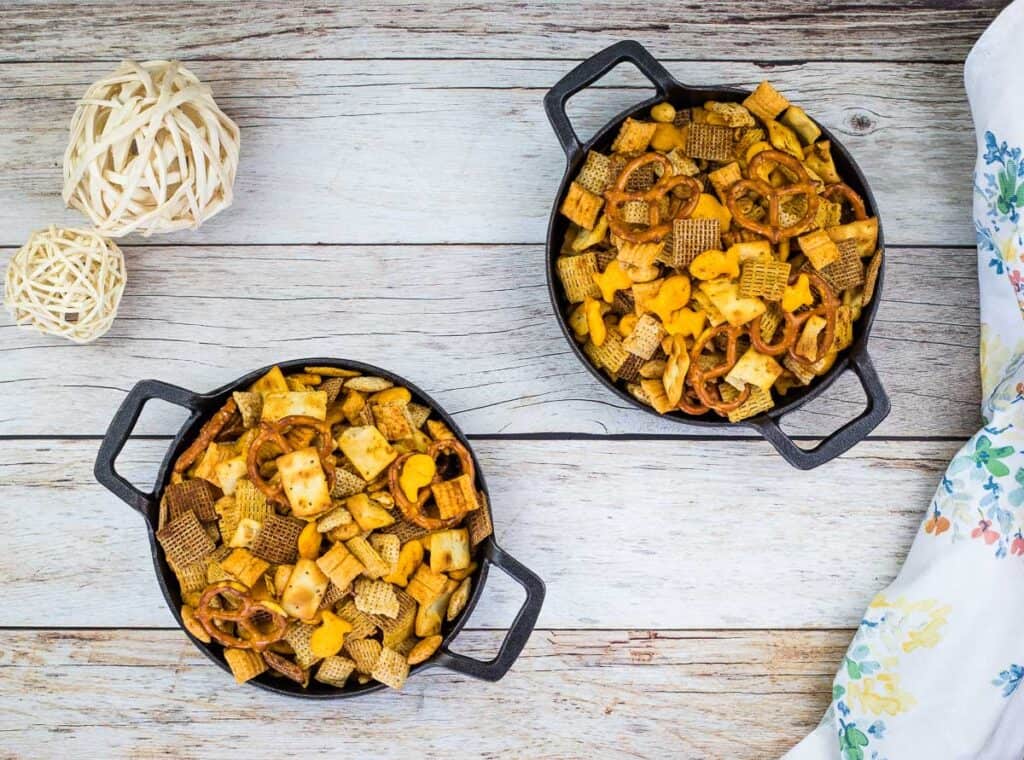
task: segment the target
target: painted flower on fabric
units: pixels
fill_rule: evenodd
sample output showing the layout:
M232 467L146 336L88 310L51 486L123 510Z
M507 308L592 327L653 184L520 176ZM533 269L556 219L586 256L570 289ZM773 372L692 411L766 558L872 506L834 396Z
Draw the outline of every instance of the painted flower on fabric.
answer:
M861 710L875 716L884 715L896 716L917 704L913 695L901 688L899 675L894 673L881 673L874 677L865 677L861 681L849 683L847 689L850 702Z
M993 685L1001 687L1002 691L1002 695L1005 699L1010 696L1016 691L1024 677L1024 666L1017 664L1011 664L1007 669L1000 672L997 678L992 681Z
M984 434L976 439L974 452L970 457L978 467L983 467L992 475L998 477L1008 476L1010 471L1007 465L1001 460L1013 454L1014 450L1013 446L1002 446L994 447L990 438Z

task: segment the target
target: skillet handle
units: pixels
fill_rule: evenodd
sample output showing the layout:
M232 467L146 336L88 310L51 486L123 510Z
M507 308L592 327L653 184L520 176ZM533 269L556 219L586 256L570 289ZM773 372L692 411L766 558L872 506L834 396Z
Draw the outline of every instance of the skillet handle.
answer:
M837 457L865 438L890 412L891 404L867 352L865 345L850 356L850 367L857 375L867 398L867 407L858 417L844 425L811 449L802 449L782 431L776 419L769 415L751 420L751 424L773 445L781 456L792 465L803 470L810 470Z
M486 556L486 560L502 570L523 587L526 593L526 598L507 634L496 657L489 661L483 661L452 652L445 644L437 655L436 664L456 672L476 678L492 682L500 680L507 672L518 657L530 637L542 607L545 595L545 585L539 577L492 542Z
M144 380L135 385L124 400L110 423L99 448L94 468L94 475L99 482L119 498L148 519L156 499L155 490L147 494L134 486L116 471L115 463L134 428L145 404L152 399L158 399L190 409L194 416L200 413L199 396L191 391L156 380Z
M660 97L664 97L678 84L668 71L636 40L624 40L609 46L581 63L567 74L548 91L544 98L544 106L550 123L570 162L581 149L581 143L572 126L565 109L567 100L605 75L623 61L632 62L654 85Z

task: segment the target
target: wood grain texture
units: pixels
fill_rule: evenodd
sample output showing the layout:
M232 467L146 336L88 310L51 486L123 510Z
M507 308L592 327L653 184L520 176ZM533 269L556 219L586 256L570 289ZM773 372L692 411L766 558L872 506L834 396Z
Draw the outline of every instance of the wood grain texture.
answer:
M792 473L763 441L479 441L474 444L490 488L498 543L548 582L548 595L539 625L550 628L612 628L623 625L648 628L754 628L847 627L856 625L868 600L895 574L933 494L940 474L958 446L954 443L866 442L841 458L808 473ZM96 441L6 441L0 451L0 533L7 538L0 562L5 604L0 605L0 626L168 626L172 621L155 581L143 519L91 480ZM513 582L494 572L471 624L478 627L507 627L521 601L521 591ZM167 441L133 441L119 459L119 470L144 489L151 482Z
M350 61L200 62L193 66L243 132L235 205L194 232L161 239L162 244L247 243L541 243L565 161L542 110L542 95L572 67L560 61ZM889 245L974 245L969 206L974 142L963 90L961 64L827 63L765 65L692 61L667 64L680 80L696 84L729 84L750 87L766 77L838 135L856 158L876 192ZM31 230L50 223L83 223L81 214L61 208L61 163L74 104L92 80L110 71L111 64L0 64L0 198L0 244L21 245ZM569 109L580 134L589 136L623 109L650 95L651 87L632 67L621 67L597 88L573 98Z
M78 346L12 326L6 313L0 319L0 382L7 397L18 401L0 409L0 435L101 435L127 391L141 378L154 377L199 391L208 391L262 365L303 356L340 356L375 363L404 375L436 398L470 434L564 433L641 434L716 433L663 420L628 406L601 386L572 354L554 319L545 284L543 250L537 246L285 247L128 247L128 287L112 331L94 345ZM894 409L876 434L906 436L970 436L978 427L977 321L974 252L962 249L890 249L886 286L870 347ZM853 375L846 375L816 402L785 419L792 434L822 435L852 418L864 407L863 395ZM171 434L184 416L168 406L154 405L139 424L139 434ZM733 432L751 436L747 427ZM0 252L0 265L11 252Z
M2 60L108 59L145 55L164 50L194 58L248 58L529 57L579 58L622 38L639 38L659 54L747 60L840 59L953 60L964 57L973 41L1005 3L998 0L915 0L898 4L831 0L810 5L799 0L771 0L716 2L652 0L639 5L610 2L492 2L483 6L457 2L390 2L385 9L371 2L268 2L225 5L211 1L137 5L108 0L104 2L8 2L0 13L0 28L6 29ZM88 21L90 34L81 34L83 19Z
M848 644L850 631L536 631L512 671L500 683L487 684L433 669L409 680L401 693L376 693L352 701L319 703L275 696L235 684L177 631L43 631L7 632L0 648L0 731L3 757L38 756L39 748L58 740L63 757L80 757L273 758L322 753L326 747L344 747L344 756L409 757L480 757L495 758L656 757L670 750L671 758L744 760L779 756L815 725L829 701L834 668ZM485 658L498 646L496 633L470 630L460 640L459 651Z

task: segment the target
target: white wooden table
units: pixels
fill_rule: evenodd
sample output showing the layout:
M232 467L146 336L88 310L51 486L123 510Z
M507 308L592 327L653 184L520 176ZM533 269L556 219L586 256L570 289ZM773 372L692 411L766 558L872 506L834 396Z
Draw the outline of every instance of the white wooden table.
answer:
M977 310L969 200L973 139L961 82L963 57L1002 2L917 0L901 11L884 2L774 2L654 2L467 6L453 3L179 3L133 9L116 2L3 4L0 18L0 264L41 225L82 222L60 202L61 161L74 100L122 57L186 59L243 131L236 205L195 233L124 241L130 277L118 320L105 339L84 348L0 324L0 756L279 757L298 752L422 756L761 758L779 754L813 726L828 702L832 675L868 599L895 574L945 462L978 424ZM92 481L91 468L100 435L129 387L149 376L205 391L274 360L311 355L350 357L390 367L433 393L472 437L491 483L498 540L548 582L548 601L525 653L503 682L488 685L435 671L409 681L404 691L331 704L309 704L235 686L176 630L157 587L141 519ZM682 429L627 408L601 388L569 352L550 312L544 281L544 229L564 160L541 109L542 94L580 59L625 36L640 39L682 81L750 86L766 76L840 134L874 184L885 222L890 267L871 347L894 408L873 439L810 474L791 469L761 440ZM646 93L647 85L633 69L621 69L571 103L578 130L585 134ZM150 483L180 413L149 407L120 465L137 482ZM459 646L480 655L494 649L519 600L515 585L496 576ZM813 440L856 414L863 396L851 378L789 421L790 431Z

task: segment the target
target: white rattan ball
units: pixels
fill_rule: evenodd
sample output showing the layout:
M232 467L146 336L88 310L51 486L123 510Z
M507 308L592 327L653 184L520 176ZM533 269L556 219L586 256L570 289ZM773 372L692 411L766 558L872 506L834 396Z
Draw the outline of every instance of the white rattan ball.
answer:
M83 211L102 234L117 237L136 230L144 235L195 228L231 204L239 153L239 128L219 109L208 87L178 61L151 61L140 63L125 60L113 74L93 84L78 105L71 122L70 141L64 157L64 203Z
M43 333L65 337L77 343L88 343L103 335L110 327L116 314L126 281L124 258L116 243L91 230L52 227L32 233L27 243L15 253L8 266L5 280L4 303L17 324L33 326Z

